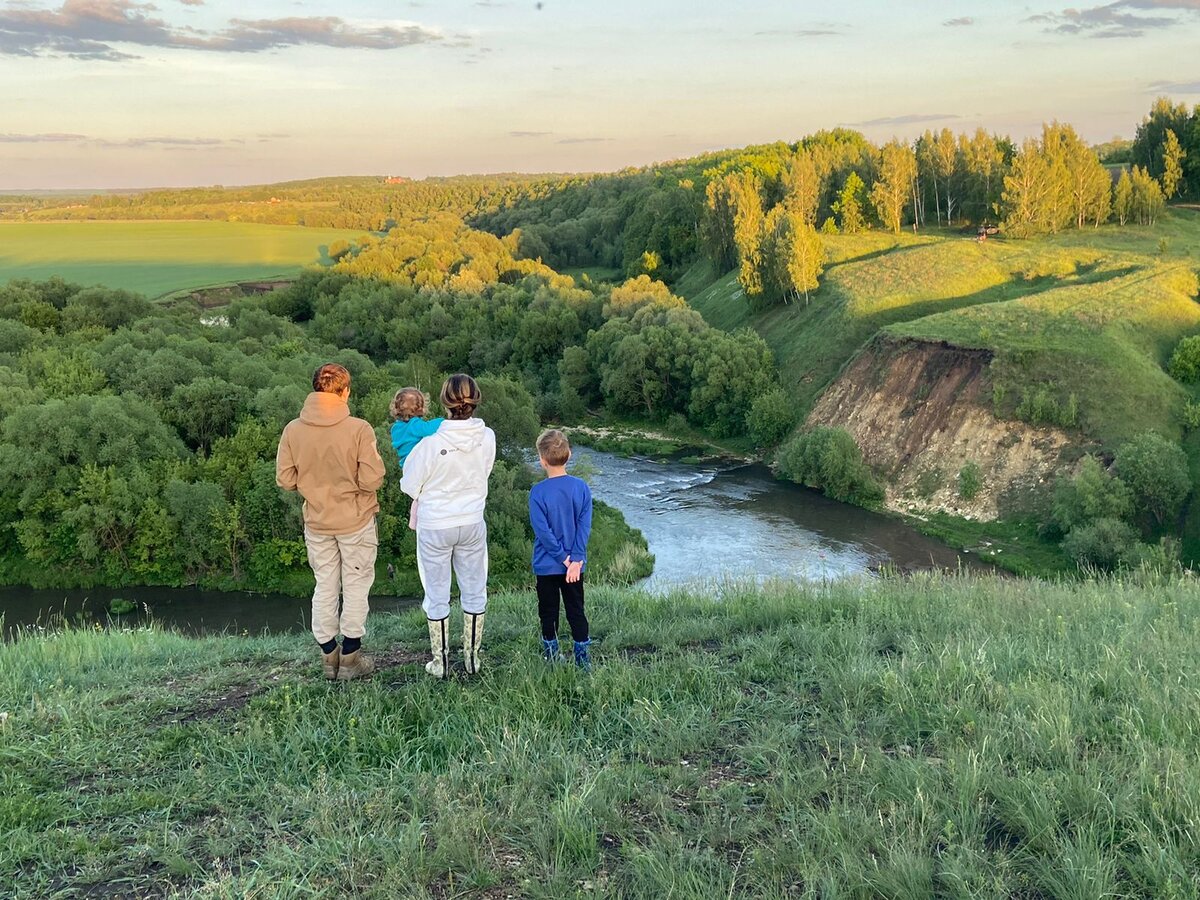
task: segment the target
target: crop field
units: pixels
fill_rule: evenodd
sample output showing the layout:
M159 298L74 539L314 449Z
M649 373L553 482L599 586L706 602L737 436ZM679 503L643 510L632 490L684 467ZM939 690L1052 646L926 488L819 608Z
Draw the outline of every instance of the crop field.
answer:
M44 279L55 276L87 286L95 284L130 290L155 298L178 291L220 285L236 281L259 280L293 275L306 265L327 261L326 252L331 241L354 238L358 232L288 226L208 221L107 221L99 222L60 222L0 223L0 284L17 278Z

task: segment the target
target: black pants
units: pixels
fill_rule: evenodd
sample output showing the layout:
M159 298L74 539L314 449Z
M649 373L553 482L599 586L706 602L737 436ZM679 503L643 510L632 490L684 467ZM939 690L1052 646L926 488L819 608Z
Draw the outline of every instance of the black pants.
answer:
M572 633L573 639L578 642L589 640L589 626L584 610L584 593L582 577L578 582L568 583L564 575L536 575L536 584L539 615L543 638L549 640L557 638L560 603L560 595Z

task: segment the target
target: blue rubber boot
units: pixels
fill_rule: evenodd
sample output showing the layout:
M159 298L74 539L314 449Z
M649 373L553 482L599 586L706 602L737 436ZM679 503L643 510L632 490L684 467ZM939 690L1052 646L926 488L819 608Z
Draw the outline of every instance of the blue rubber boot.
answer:
M590 639L582 642L574 641L574 653L576 666L586 672L591 672L591 665L589 653Z
M550 663L562 662L563 660L557 638L549 640L542 638L543 654L543 659Z

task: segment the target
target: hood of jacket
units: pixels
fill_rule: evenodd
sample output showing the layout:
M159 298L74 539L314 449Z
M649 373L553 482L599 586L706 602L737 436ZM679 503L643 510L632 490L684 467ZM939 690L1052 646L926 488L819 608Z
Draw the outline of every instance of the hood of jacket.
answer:
M484 421L478 417L465 420L454 420L446 419L437 432L437 437L443 440L457 451L464 452L470 452L479 448L483 442L486 427Z
M327 392L313 392L308 394L299 416L299 420L309 425L322 427L333 426L347 419L350 415L348 404L335 394Z

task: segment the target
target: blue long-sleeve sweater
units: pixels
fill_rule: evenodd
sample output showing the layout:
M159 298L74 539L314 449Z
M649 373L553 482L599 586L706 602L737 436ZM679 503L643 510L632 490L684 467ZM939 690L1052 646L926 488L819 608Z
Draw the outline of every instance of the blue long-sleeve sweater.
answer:
M397 420L392 426L390 432L392 444L397 454L400 465L403 466L408 456L421 439L432 435L437 432L444 420L440 417L426 420L416 416L406 421Z
M545 478L531 488L529 500L530 517L535 537L533 547L533 570L536 575L559 575L567 573L567 566L563 563L568 557L573 562L583 562L586 569L586 549L590 534L592 518L592 499L589 487L582 479L568 475Z

